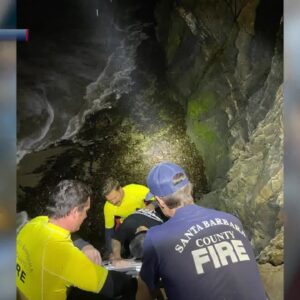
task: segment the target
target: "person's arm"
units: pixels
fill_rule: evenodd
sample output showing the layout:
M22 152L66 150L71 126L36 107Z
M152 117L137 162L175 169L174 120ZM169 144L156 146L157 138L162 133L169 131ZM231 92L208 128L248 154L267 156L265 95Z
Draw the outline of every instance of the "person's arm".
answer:
M75 233L74 235L74 232L71 236L72 241L75 246L76 247L82 251L92 262L96 264L101 265L102 261L101 255L99 251L92 245L88 242L83 239L77 234Z
M113 271L109 271L108 274L107 278L103 287L99 294L100 295L107 297L105 298L114 299L122 297L122 299L127 299L134 300L135 298L136 293L137 289L137 279L132 277L121 272Z
M122 259L121 254L121 242L117 240L113 239L112 240L112 253L110 257L110 260L113 266L117 268L124 268L128 267L132 265L132 262Z
M104 206L104 211L105 229L105 247L108 254L111 254L112 250L111 241L112 236L114 232L114 226L115 224L113 210L112 211L113 207L109 202L106 202Z
M112 239L112 244L111 242L112 248L112 260L118 260L122 259L121 254L121 242L115 239Z
M64 242L49 242L45 249L42 263L43 267L43 271L52 275L54 281L55 277L59 280L65 280L66 284L77 287L82 290L99 293L104 285L108 274L108 272L104 267L94 264L84 253L74 246L71 240Z
M138 280L138 285L136 297L136 300L151 300L155 299L153 294L151 294L148 288L148 287L144 281L139 277Z
M112 246L111 242L113 233L114 233L114 229L113 228L109 229L105 228L105 246L106 250L110 255L112 252Z
M126 218L122 224L115 230L112 236L112 256L111 254L112 259L118 260L122 259L121 254L122 244L123 246L126 241L129 241L134 237L136 225L134 221L135 220L135 216L134 215L130 215L130 216Z
M71 234L71 238L73 242L73 243L78 249L82 250L82 248L90 244L90 243L81 238L77 233L73 233Z
M100 253L93 245L89 244L85 246L80 250L92 261L92 262L98 265L101 265L102 261L102 258Z

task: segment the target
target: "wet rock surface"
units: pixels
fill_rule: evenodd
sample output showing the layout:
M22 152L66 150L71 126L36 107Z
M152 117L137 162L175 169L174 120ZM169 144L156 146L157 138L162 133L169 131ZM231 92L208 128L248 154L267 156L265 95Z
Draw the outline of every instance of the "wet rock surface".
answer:
M259 263L263 263L270 262L273 266L277 266L280 265L284 263L284 235L283 228L281 228L280 232L271 240L269 245L262 251L261 252L259 258Z
M241 150L238 157L233 164L227 175L228 182L225 188L217 190L205 196L203 200L203 204L208 205L212 205L217 208L221 208L234 213L239 216L249 236L257 254L268 245L270 241L280 230L283 224L279 214L283 206L283 140L282 117L283 91L281 87L278 91L273 108L268 113L265 119L260 123L243 150Z
M158 40L165 50L167 63L167 79L176 100L187 107L187 133L196 146L203 158L210 193L205 195L198 203L205 206L227 211L234 214L240 218L251 241L258 259L262 263L270 263L275 266L283 264L283 225L280 215L283 205L283 126L282 122L283 104L282 5L280 1L271 2L262 0L238 1L182 1L160 1L156 7L157 31ZM282 266L278 270L280 284L272 292L274 299L282 299Z
M160 1L156 8L157 28L158 38L165 50L167 62L167 73L168 81L178 101L185 104L188 108L187 118L188 134L195 143L205 162L206 172L210 187L214 189L226 184L226 174L235 159L235 149L243 147L247 142L260 121L262 121L273 104L277 90L283 79L282 66L282 4L279 0L274 2L264 1L229 1L216 0L212 1ZM197 30L193 30L193 25Z

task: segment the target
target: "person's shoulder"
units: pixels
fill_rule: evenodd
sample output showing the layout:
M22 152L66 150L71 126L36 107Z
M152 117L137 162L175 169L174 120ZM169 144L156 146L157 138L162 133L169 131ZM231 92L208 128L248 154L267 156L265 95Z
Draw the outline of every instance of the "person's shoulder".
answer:
M47 216L39 215L41 216L37 216L31 219L30 221L33 222L48 222L48 218L49 220L48 216Z
M140 184L132 183L127 185L126 185L122 188L129 189L134 189L145 188L149 189L145 186Z
M31 235L33 231L38 231L42 230L39 228L45 228L45 224L46 226L48 223L48 217L46 216L37 216L30 220L29 220L20 227L18 229L17 234L18 232L18 237L22 236L26 236ZM37 229L38 228L40 229Z
M104 208L104 210L109 210L115 206L113 205L108 201L105 201Z
M49 219L48 216L38 216L36 217L35 217L28 221L29 222L25 225L36 225L49 223L48 222Z
M81 256L83 253L80 249L76 247L70 237L65 236L57 234L55 234L50 236L45 244L45 246L50 253L68 254L68 255L72 253L75 255L77 255Z
M149 190L146 186L139 184L131 183L133 184L129 184L123 187L124 190L129 191L145 191L145 192Z
M168 229L170 225L167 220L167 222L155 225L148 229L147 235L152 236L164 235L164 234L168 235L169 234L169 230Z
M155 248L159 247L159 245L164 244L164 243L170 236L170 227L164 223L160 225L158 225L152 226L147 232L146 236L145 237L145 242L144 240L145 245L151 245Z

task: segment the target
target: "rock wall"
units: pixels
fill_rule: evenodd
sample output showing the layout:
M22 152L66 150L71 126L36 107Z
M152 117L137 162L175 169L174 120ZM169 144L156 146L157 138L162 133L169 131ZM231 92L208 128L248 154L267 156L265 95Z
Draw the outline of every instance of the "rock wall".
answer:
M266 290L270 299L275 300L283 299L283 274L284 252L284 241L283 218L282 212L283 204L283 126L282 114L283 98L283 89L282 85L278 90L274 105L254 131L244 149L237 153L237 158L234 162L232 167L227 174L228 178L228 183L224 188L216 190L208 194L200 201L201 205L226 210L238 216L242 222L250 239L256 253L260 271Z
M174 1L158 1L156 12L157 26L157 36L165 50L166 55L168 80L175 99L183 104L187 112L187 132L202 155L205 163L207 179L212 189L226 184L226 173L237 158L239 151L243 149L260 121L262 121L273 104L278 87L283 82L282 65L282 5L281 1L255 0L227 1L223 0L203 1L182 0L184 1Z
M282 116L283 91L282 24L283 7L281 1L255 0L227 1L223 0L197 1L190 0L176 1L158 1L156 9L157 37L165 50L167 65L168 82L174 98L186 108L187 133L203 157L206 174L211 191L199 202L205 206L228 211L238 216L244 225L254 247L259 262L277 266L283 264L283 228L280 214L283 203L283 139ZM278 269L274 270L277 275Z
M275 236L281 232L282 223L280 213L283 206L283 139L282 116L283 92L280 86L274 104L263 121L261 121L245 146L245 148L238 153L233 165L227 174L228 182L226 186L222 189L218 189L206 195L201 203L205 205L223 209L231 212L237 215L241 219L248 234L257 253L264 249ZM275 259L264 259L264 262L269 261L277 265L282 263L283 258L280 262L274 263ZM283 241L281 237L281 245L283 245Z

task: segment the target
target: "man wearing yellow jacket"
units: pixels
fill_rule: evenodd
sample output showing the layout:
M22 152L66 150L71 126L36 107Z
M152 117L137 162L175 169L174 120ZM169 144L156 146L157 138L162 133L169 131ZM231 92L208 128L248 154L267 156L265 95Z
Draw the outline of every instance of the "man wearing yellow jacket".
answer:
M111 244L111 239L114 231L120 223L122 223L124 219L137 210L145 207L145 198L149 191L149 189L145 186L137 184L130 184L122 187L116 179L112 178L108 178L105 183L102 190L102 194L106 199L104 207L105 229L105 237L106 249L111 255L112 251Z
M16 262L17 288L19 293L23 299L35 300L62 300L67 298L67 289L72 286L78 287L79 289L95 293L99 293L106 297L113 297L122 295L127 293L129 283L135 285L131 278L123 274L106 270L105 268L92 262L87 256L74 245L70 237L70 233L78 231L82 223L87 216L87 212L90 207L90 189L84 184L75 180L64 180L59 183L50 197L50 202L47 208L48 216L40 216L33 219L24 226L20 231L17 237L17 257ZM118 280L118 285L113 283Z

